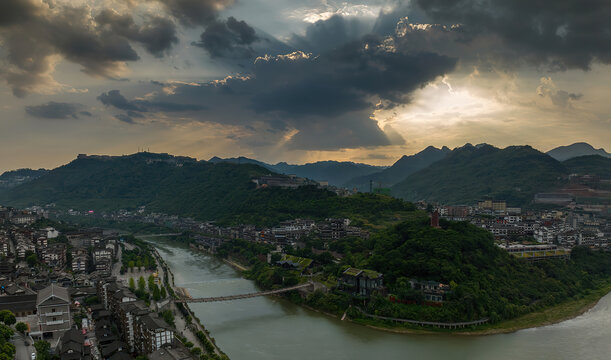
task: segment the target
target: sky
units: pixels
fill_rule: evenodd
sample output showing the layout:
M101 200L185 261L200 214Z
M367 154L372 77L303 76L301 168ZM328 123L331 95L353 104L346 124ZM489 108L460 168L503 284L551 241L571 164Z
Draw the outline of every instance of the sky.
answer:
M52 168L71 161L79 153L120 155L145 150L199 158L245 156L272 163L283 161L294 163L333 160L389 165L405 154L413 154L430 145L454 147L485 142L499 147L528 144L542 151L581 141L611 150L611 2L607 0L369 0L1 0L0 13L0 171L21 168Z

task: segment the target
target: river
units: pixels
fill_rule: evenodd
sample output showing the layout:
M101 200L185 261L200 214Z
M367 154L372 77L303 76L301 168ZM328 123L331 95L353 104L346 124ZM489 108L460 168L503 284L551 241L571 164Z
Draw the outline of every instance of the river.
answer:
M215 339L220 348L233 360L314 359L417 359L435 360L464 359L611 359L611 294L607 294L595 307L582 316L554 325L524 330L513 333L485 336L413 335L387 333L336 319L302 308L280 298L261 297L227 302L200 304L195 303L190 306ZM186 246L161 240L153 240L159 251L174 273L176 285L187 288L193 297L229 295L258 291L253 282L242 278L233 268L210 256L192 251Z

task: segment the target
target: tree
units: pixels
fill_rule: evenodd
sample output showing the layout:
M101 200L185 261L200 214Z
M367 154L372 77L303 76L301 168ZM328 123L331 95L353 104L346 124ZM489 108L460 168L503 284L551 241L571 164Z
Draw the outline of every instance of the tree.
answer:
M144 292L145 290L146 284L145 280L141 275L138 280L138 290L141 290L139 291Z
M43 340L39 340L34 343L34 347L36 350L36 359L39 360L50 360L51 356L49 352L50 350L50 344L47 342Z
M166 291L165 286L161 286L160 295L162 299L164 299L168 296L167 295Z
M153 292L155 284L155 279L152 274L148 278L148 286L149 292Z
M26 257L26 261L30 267L34 267L38 262L38 257L35 255L37 254L32 254Z
M27 330L28 329L27 324L26 324L22 322L18 322L15 326L15 329L21 333L24 334Z
M12 325L16 323L16 319L14 314L11 311L7 310L4 310L0 311L0 321L7 325Z
M155 301L159 301L161 298L161 293L159 287L155 284L154 283L153 292L153 298Z
M129 282L129 289L133 291L135 290L135 283L134 279L130 277Z

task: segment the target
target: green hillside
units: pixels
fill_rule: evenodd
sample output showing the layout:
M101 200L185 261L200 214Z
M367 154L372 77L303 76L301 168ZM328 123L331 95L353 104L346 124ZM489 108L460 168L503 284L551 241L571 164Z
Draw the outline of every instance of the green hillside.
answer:
M541 191L548 191L561 184L567 173L566 166L550 157L528 146L512 146L501 150L487 144L475 147L468 144L451 152L443 159L411 175L392 188L393 195L409 200L419 200L438 201L451 204L472 204L483 197L490 197L507 200L509 205L523 205L532 200L534 194Z
M611 254L578 247L573 250L570 261L549 260L538 263L530 263L512 256L495 245L492 235L487 231L465 222L441 221L441 228L431 228L429 216L423 211L414 211L408 220L375 233L368 239L346 238L325 243L315 238L308 239L303 248L289 249L290 255L314 260L312 270L317 280L325 282L332 290L328 292L316 292L305 298L305 303L312 307L340 316L352 305L349 315L352 319L362 319L362 314L353 308L359 306L371 314L416 320L445 322L466 321L488 318L494 323L544 309L569 300L581 299L592 291L608 285L611 277ZM260 287L267 288L293 285L299 280L295 271L284 269L260 260L258 256L267 254L271 249L267 246L239 240L224 243L218 250L219 256L238 259L252 268L248 274ZM382 273L387 294L375 294L370 299L354 298L337 288L337 280L349 266ZM442 283L451 287L444 295L443 307L427 306L421 292L412 289L409 282L412 279ZM339 263L334 262L332 255L319 250L332 250L344 255ZM304 302L300 297L293 297L295 301ZM392 302L388 295L401 301Z
M62 208L105 210L134 209L143 205L148 210L183 216L189 216L203 220L214 220L229 223L273 224L279 221L296 217L325 218L323 217L358 215L363 219L373 221L385 213L410 209L412 205L399 200L383 196L359 195L343 199L331 192L313 187L304 187L294 190L276 188L256 189L251 177L269 174L269 170L253 164L242 164L198 162L192 159L174 157L162 154L139 153L130 156L78 159L60 167L37 179L8 191L0 192L0 203L20 207L53 203Z
M579 247L574 249L570 261L548 261L536 264L531 264L513 257L496 246L490 233L465 222L442 222L442 229L430 228L427 216L419 220L402 223L376 235L367 251L371 254L364 262L366 267L383 273L385 282L391 293L401 299L410 300L416 298L408 283L409 278L438 281L450 285L452 290L442 308L434 308L411 305L394 304L382 297L368 304L369 311L395 317L437 321L473 320L488 317L494 322L504 319L508 319L547 307L569 299L582 296L606 282L611 275L611 255Z
M611 158L607 158L599 155L586 155L588 156L583 156L572 158L563 162L563 163L568 169L570 173L597 175L605 179L611 179Z

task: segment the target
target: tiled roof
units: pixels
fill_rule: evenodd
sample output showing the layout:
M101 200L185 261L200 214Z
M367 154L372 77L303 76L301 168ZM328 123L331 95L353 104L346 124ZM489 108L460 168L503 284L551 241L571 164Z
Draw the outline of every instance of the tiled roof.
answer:
M52 297L55 297L64 301L67 303L70 303L70 298L68 290L69 289L58 286L52 283L51 285L43 289L38 292L37 301L37 305L38 305Z

